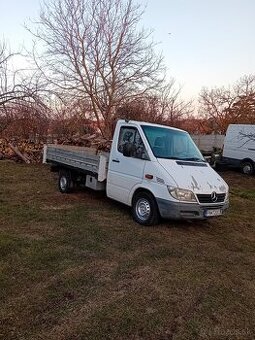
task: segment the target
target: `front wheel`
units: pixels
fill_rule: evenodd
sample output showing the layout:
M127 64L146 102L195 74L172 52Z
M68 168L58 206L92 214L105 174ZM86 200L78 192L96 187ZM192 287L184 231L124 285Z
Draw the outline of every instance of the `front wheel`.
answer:
M132 215L135 221L142 225L154 225L158 224L159 220L159 215L158 208L157 204L153 195L149 193L144 191L145 192L140 192L135 195L133 199L132 208Z
M250 161L246 161L244 162L243 162L241 166L241 171L242 169L243 174L250 175L252 175L254 172L254 164Z

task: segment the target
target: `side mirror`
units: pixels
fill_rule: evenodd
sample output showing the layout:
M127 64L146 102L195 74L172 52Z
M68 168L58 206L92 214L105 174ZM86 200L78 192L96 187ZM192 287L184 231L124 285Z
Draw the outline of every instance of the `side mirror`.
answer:
M123 155L126 157L131 157L133 153L134 147L132 143L128 142L127 144L126 142L123 146Z

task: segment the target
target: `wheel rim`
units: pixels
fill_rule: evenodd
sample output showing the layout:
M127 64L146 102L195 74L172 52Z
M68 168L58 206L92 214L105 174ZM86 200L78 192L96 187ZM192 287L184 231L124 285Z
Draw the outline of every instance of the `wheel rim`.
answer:
M67 181L66 177L62 176L60 179L60 186L61 190L65 190L67 185Z
M140 220L144 221L148 220L149 217L151 213L151 208L150 204L148 200L143 198L141 198L137 201L136 206L136 214Z
M252 172L252 168L251 164L245 164L243 167L243 173L246 174L250 174Z

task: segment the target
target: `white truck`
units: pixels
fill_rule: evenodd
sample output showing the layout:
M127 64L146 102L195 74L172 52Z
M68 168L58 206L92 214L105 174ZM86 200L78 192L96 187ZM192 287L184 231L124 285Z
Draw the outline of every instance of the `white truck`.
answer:
M235 167L241 169L244 174L250 175L254 173L255 169L255 125L249 124L230 124L227 129L226 136L224 142L222 158L222 164Z
M202 219L222 215L229 205L229 191L228 186L225 182L210 166L205 160L188 133L182 130L166 126L135 121L118 120L115 130L110 153L102 152L96 155L96 151L88 148L53 145L44 145L44 163L50 163L59 173L59 190L63 193L71 191L75 182L82 182L86 186L95 190L105 190L108 197L131 207L133 217L135 221L143 225L154 225L158 223L160 217L167 219Z

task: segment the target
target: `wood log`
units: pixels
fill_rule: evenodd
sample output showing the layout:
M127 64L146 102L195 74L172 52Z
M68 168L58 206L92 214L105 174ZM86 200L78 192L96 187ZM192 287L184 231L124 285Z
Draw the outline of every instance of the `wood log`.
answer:
M15 161L22 161L28 163L42 163L43 147L43 142L35 142L30 140L18 138L0 138L0 159L9 159ZM59 145L70 145L70 147L80 146L94 150L93 152L98 152L104 151L109 152L111 147L111 140L106 139L97 133L81 135L81 137L78 133L72 136L66 136L60 137L53 141Z
M31 161L27 158L29 157L27 157L20 152L19 149L12 144L10 143L8 143L9 146L15 154L25 162L25 163L29 164L30 162Z

